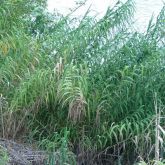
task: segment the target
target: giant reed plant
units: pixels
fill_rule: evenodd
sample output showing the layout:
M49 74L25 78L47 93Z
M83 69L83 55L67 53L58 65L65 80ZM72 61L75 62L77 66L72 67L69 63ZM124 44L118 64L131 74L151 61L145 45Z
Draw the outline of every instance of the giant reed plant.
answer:
M146 33L131 32L130 27L132 22L134 11L134 2L130 0L125 3L117 3L114 8L109 8L104 17L99 20L89 15L90 11L89 9L81 20L77 18L73 19L70 15L64 16L57 14L49 14L43 6L46 3L38 0L31 3L24 1L10 1L8 0L3 2L0 8L1 12L0 23L1 30L0 37L0 93L8 104L7 108L1 107L1 132L4 137L8 137L17 138L26 135L28 139L41 141L58 142L54 134L61 135L60 132L67 129L69 131L66 148L69 148L77 154L79 160L83 161L94 158L99 152L104 150L112 155L117 155L118 161L131 161L131 155L135 159L139 152L138 148L134 149L139 143L140 153L144 154L149 151L152 147L154 135L154 130L152 122L155 115L153 94L156 92L159 100L164 104L165 100L164 89L165 89L164 62L164 30L165 8L163 8L158 17L155 24L151 19ZM113 162L116 159L112 156L107 159ZM55 144L55 148L61 147Z

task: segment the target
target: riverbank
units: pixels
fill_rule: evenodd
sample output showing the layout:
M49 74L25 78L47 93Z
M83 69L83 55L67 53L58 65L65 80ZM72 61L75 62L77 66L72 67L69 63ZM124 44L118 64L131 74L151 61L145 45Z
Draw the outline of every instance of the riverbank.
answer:
M165 5L161 10L155 22L149 22L148 30L144 33L131 31L133 24L134 7L135 5L133 0L128 0L124 3L118 2L114 8L108 10L104 16L99 20L87 14L82 18L73 18L68 15L66 17L58 13L49 13L46 8L46 1L37 0L33 1L15 0L2 0L0 10L0 117L0 138L19 140L30 147L19 145L14 142L4 141L2 145L4 149L2 160L7 158L8 156L17 160L27 162L39 157L39 162L42 158L42 151L48 152L48 165L76 165L78 161L81 165L106 164L119 165L117 164L132 165L142 160L148 163L161 160L165 157L164 129L165 103L165 60L165 37L164 33L165 25ZM7 145L8 154L4 151ZM79 4L78 8L83 4ZM35 144L35 148L31 147Z

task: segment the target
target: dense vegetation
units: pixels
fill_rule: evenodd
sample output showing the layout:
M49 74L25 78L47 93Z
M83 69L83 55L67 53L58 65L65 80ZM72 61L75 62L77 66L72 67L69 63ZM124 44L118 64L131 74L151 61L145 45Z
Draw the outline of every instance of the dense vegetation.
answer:
M75 159L85 164L103 164L107 162L109 164L133 164L141 159L148 161L154 158L155 146L155 126L156 108L164 115L165 95L165 48L164 44L165 34L165 7L163 7L155 23L151 20L149 23L147 31L142 34L134 31L132 25L134 10L134 2L129 0L125 3L117 3L115 7L108 9L104 17L99 20L90 16L90 8L82 18L73 18L72 13L64 17L56 13L52 14L47 12L46 7L46 2L42 0L2 0L0 7L0 109L1 116L0 121L0 129L1 137L11 139L20 139L27 143L35 144L40 148L52 152L49 164L56 164L57 160L61 164L75 164ZM164 119L161 119L160 123L162 130L165 125ZM162 141L162 148L165 147ZM163 151L161 157L163 158Z

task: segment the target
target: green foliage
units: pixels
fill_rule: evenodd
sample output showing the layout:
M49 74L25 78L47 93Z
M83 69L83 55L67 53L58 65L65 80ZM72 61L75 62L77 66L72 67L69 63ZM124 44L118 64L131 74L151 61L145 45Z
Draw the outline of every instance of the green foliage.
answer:
M165 53L164 46L164 32L165 6L161 11L155 24L151 19L147 30L143 35L136 32L132 32L130 28L132 22L134 11L134 2L129 0L124 4L120 2L114 7L108 9L104 17L99 20L93 17L89 16L90 10L88 10L82 19L73 18L68 15L65 17L59 14L49 14L44 7L46 1L12 1L8 0L3 2L0 8L0 39L0 91L7 106L4 109L0 101L1 119L1 129L4 137L15 137L26 135L27 139L40 141L40 147L44 146L47 151L55 152L55 155L51 155L50 164L57 160L63 161L59 164L69 163L67 162L75 159L71 151L77 143L83 153L93 151L98 152L105 149L110 146L120 145L123 150L123 154L128 155L134 148L138 144L142 154L148 151L144 145L148 143L148 138L153 145L154 140L153 136L154 128L152 122L155 116L154 101L154 93L158 93L158 99L164 107L165 102L165 85L164 62ZM142 140L142 143L136 143L138 138ZM136 154L140 151L138 149L133 152Z
M150 164L165 165L164 164L165 162L163 161L151 161ZM134 165L148 165L143 161L140 162Z
M39 146L42 148L47 150L49 155L49 158L47 163L51 165L62 164L71 164L75 165L76 163L75 159L75 155L69 150L69 141L68 137L69 135L69 131L66 130L68 129L65 129L61 131L59 135L56 131L53 135L50 140L48 139L44 139L39 142Z
M6 165L8 163L9 159L7 152L1 145L0 147L0 164L2 165Z

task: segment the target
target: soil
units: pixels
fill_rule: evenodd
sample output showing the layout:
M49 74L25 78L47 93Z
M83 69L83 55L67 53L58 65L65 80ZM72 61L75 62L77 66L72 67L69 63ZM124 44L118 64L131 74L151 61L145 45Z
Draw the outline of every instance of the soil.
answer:
M27 147L21 144L19 144L13 141L4 139L0 139L0 147L4 149L3 150L7 152L9 159L8 164L6 165L44 165L47 157L46 154L47 156L46 152L42 151L36 151L29 147Z

